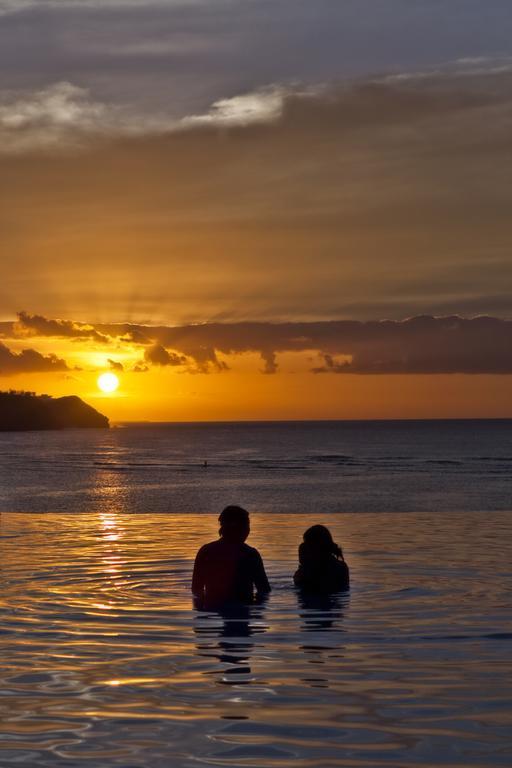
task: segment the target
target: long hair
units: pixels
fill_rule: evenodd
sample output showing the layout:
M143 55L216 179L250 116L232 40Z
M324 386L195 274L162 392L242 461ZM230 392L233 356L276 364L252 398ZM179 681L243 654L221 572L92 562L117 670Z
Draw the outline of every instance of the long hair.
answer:
M299 561L302 566L309 562L321 560L332 556L338 560L344 561L341 547L334 541L328 528L322 525L314 525L305 531L303 535L303 542L299 547Z

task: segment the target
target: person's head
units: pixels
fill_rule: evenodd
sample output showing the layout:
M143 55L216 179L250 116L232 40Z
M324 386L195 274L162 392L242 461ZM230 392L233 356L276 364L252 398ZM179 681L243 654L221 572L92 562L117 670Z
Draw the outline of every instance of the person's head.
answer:
M330 556L334 556L338 559L343 559L342 549L334 542L331 534L328 528L322 525L314 525L305 531L303 535L303 542L299 548L299 559L302 565L306 560L315 559L322 559Z
M238 506L232 505L226 507L221 513L219 517L220 527L219 534L222 538L233 541L241 542L245 542L250 532L249 513L244 509Z

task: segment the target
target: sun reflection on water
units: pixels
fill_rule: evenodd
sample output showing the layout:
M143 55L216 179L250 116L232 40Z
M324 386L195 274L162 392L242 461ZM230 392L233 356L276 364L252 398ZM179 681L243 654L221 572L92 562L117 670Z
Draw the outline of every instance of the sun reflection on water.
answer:
M217 520L207 515L126 515L121 511L122 487L109 491L116 504L84 515L2 515L2 589L0 600L2 636L2 689L0 739L7 745L0 760L2 767L68 765L160 768L162 764L247 765L357 765L373 768L395 765L460 764L459 755L479 752L482 766L500 765L509 737L498 717L509 709L510 639L509 597L501 563L510 561L511 518L497 514L487 518L489 536L484 539L476 526L480 517L411 515L389 516L342 516L254 515L250 541L263 553L274 589L267 603L234 616L194 612L190 597L190 574L196 548L216 535ZM326 522L343 546L354 577L351 597L312 605L297 601L290 576L295 566L296 546L307 523Z
M102 530L102 535L105 541L117 541L120 537L120 533L117 519L113 515L109 514L109 515L100 513L99 517L103 531Z

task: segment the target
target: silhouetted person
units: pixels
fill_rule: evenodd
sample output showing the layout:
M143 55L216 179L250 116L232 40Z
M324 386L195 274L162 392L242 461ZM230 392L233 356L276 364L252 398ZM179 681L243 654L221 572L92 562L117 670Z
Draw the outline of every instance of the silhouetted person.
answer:
M303 541L299 547L299 567L294 576L294 583L304 592L316 594L327 594L349 589L349 569L344 560L341 548L333 540L330 532L324 525L314 525L303 534Z
M245 543L250 531L249 515L247 511L237 506L229 506L224 509L219 517L220 527L218 540L204 545L198 552L195 560L192 583L192 591L199 607L214 609L231 602L250 603L254 601L255 591L257 596L263 596L271 590L259 552Z

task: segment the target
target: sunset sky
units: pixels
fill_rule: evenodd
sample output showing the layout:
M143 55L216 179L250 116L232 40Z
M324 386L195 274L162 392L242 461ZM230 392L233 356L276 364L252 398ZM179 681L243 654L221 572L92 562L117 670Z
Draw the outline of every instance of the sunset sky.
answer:
M0 389L26 389L54 395L77 394L114 420L512 417L512 222L512 12L506 0L165 0L0 0ZM120 378L119 390L107 396L97 388L97 376L110 369Z

